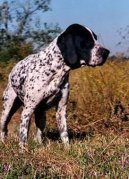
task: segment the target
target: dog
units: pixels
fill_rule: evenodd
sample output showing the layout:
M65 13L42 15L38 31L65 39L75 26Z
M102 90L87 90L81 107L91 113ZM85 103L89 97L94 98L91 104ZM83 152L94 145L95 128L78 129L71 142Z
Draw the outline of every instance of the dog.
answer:
M36 140L41 143L43 136L43 132L45 125L45 114L46 110L52 106L56 106L56 118L59 131L62 142L67 145L69 142L68 131L67 133L66 112L67 104L69 93L69 71L84 66L100 66L104 64L109 54L109 50L105 48L97 41L97 37L94 32L90 30L90 29L79 24L72 24L63 32L56 38L43 50L35 54L30 55L16 64L9 75L8 84L4 92L3 97L3 109L1 119L1 139L3 142L8 133L8 125L13 115L18 109L22 104L23 108L21 116L19 143L21 149L25 149L27 143L27 139L29 128L30 118L34 112L35 118L35 122L37 129Z

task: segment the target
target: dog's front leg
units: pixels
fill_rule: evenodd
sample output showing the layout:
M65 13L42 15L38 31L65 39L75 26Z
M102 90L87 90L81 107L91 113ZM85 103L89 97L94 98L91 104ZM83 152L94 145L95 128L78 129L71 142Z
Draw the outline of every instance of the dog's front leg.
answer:
M67 101L69 93L69 84L68 82L66 83L65 84L62 89L62 94L61 98L58 103L57 107L56 118L59 131L62 142L67 146L69 143L69 139L67 129L67 124L66 122L67 118L66 113Z

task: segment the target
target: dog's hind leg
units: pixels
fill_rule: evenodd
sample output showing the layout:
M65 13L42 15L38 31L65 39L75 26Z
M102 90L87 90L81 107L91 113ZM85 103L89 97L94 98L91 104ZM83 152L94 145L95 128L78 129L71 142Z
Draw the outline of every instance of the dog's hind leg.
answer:
M1 117L1 139L4 143L4 139L7 135L8 133L8 125L11 119L11 118L13 115L22 104L22 102L20 100L17 96L15 92L10 84L8 84L8 85L4 92L3 97L3 109Z
M43 108L42 104L40 104L40 106L39 104L35 110L35 122L37 129L37 133L35 139L37 142L42 143L44 129L46 124L46 113Z

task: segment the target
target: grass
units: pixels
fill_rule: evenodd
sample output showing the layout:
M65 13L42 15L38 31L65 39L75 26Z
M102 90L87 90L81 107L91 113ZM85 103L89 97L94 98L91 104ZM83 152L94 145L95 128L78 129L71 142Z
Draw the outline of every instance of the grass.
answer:
M45 131L45 138L42 145L35 143L33 139L35 134L35 126L32 119L28 145L29 151L22 154L19 153L18 146L19 119L21 110L18 111L13 118L9 126L10 132L9 138L6 140L5 144L0 143L0 178L14 179L21 178L33 178L38 179L45 178L75 178L80 179L89 178L115 178L129 178L129 121L121 117L121 112L119 109L117 115L114 114L115 105L117 101L120 101L124 109L124 113L129 113L128 105L129 103L129 61L121 60L116 59L116 60L107 62L104 66L95 68L85 68L73 71L70 75L70 80L71 88L68 106L68 123L70 142L70 148L66 150L60 140L56 124L54 108L47 112L47 123ZM14 61L6 66L0 68L0 98L2 97L2 93L6 85L8 74L14 64ZM1 102L0 109L2 104Z

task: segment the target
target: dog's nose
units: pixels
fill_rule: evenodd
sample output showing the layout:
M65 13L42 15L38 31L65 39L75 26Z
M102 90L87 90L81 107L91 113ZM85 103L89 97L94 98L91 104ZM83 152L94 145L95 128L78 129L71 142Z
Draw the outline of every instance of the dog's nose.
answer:
M100 53L103 57L105 60L107 58L110 52L109 50L104 48L100 48Z

